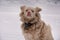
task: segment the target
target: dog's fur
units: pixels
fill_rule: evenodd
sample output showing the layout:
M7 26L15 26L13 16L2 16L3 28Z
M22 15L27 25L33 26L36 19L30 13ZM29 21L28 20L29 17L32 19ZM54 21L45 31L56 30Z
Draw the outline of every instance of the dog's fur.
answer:
M20 12L21 21L23 22L21 28L22 28L25 39L26 40L53 40L53 38L51 32L50 26L46 25L45 22L42 21L39 13L41 10L42 9L37 7L35 8L31 7L21 6L21 14ZM30 10L32 16L30 17L27 16L27 14L26 9ZM31 26L28 26L27 30L24 23L28 23L28 22L32 24ZM34 12L31 12L32 9Z

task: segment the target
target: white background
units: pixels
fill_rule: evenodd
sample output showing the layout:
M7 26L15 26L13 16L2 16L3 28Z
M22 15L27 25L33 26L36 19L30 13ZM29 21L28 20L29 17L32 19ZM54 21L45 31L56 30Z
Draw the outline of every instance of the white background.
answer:
M22 29L19 27L21 27L21 23L19 15L20 11L20 6L23 5L31 6L36 7L37 6L42 8L42 11L40 12L42 20L44 20L46 23L51 25L52 33L53 36L55 40L60 40L60 1L58 0L41 0L43 1L39 0L25 0L27 1L21 0L0 0L0 40L24 40L23 34L22 33Z

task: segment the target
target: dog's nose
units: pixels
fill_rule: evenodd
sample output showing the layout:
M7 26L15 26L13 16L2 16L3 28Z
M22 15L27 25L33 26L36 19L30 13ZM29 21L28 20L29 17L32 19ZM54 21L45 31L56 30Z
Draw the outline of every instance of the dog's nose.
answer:
M28 13L30 13L29 11Z
M31 13L29 12L28 11L27 16L31 16Z

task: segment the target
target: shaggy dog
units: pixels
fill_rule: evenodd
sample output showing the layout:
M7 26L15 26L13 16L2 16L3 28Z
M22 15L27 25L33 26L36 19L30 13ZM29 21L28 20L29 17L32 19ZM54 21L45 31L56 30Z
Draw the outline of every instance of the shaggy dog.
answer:
M35 8L31 7L21 6L21 11L20 15L22 23L22 26L21 26L25 39L26 40L53 40L53 38L51 32L50 26L46 25L44 21L42 21L39 13L41 10L42 9L37 7Z

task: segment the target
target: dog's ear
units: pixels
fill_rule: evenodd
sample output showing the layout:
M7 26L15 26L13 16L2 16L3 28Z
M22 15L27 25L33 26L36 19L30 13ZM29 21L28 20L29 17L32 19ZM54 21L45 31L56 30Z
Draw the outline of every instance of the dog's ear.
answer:
M36 12L40 12L42 9L38 7L35 8Z
M24 10L26 6L25 5L20 7L22 12L23 10L24 12Z

